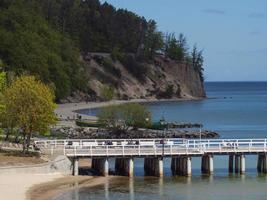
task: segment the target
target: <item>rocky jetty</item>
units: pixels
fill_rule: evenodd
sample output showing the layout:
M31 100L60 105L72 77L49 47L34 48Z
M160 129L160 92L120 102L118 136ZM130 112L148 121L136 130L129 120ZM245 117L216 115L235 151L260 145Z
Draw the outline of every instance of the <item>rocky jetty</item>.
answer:
M135 138L188 138L196 138L194 139L200 138L200 132L197 130L169 130L165 131L157 130L144 129L140 130L130 130L126 132L111 132L105 129L87 128L71 128L65 127L67 128L63 128L53 129L51 132L51 137L55 136L55 137L59 135L62 137L72 139L112 139ZM218 138L219 138L219 134L215 132L206 130L201 131L201 138L211 139Z

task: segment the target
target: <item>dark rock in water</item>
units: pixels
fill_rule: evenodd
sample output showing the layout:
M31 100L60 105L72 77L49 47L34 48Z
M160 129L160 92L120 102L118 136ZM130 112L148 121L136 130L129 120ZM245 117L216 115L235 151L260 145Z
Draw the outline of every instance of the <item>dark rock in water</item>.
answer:
M55 129L51 130L51 136L57 137L59 135L64 138L75 139L112 139L135 138L188 138L192 138L190 139L196 138L194 139L200 138L200 132L192 130L193 131L183 130L169 130L165 131L157 130L144 129L140 130L132 130L117 132L111 132L105 129L83 128L70 128L64 127L66 128ZM211 131L204 130L201 133L201 138L211 139L220 137L218 133Z

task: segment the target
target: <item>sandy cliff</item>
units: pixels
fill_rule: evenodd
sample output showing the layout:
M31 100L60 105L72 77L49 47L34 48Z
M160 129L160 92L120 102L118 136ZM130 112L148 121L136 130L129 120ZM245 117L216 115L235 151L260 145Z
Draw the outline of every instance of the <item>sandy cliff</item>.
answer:
M142 63L147 69L145 76L145 80L141 81L135 76L127 70L127 66L125 66L119 61L114 61L111 59L109 54L91 54L86 56L84 60L85 60L90 78L89 85L94 95L92 95L90 101L95 96L97 100L101 95L101 91L104 85L111 85L115 90L115 99L140 99L138 98L147 99L164 99L187 98L202 98L206 96L203 83L199 74L191 65L185 63L177 62L159 55L154 58L153 60L148 63ZM114 75L113 71L107 68L107 66L103 65L103 60L107 60L116 70L120 72L121 76ZM79 98L82 100L81 95ZM75 97L70 100L71 102Z

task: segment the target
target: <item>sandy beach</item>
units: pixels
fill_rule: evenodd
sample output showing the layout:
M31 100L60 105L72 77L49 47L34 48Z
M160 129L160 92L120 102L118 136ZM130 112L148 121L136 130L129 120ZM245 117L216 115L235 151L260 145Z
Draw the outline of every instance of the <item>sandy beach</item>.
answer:
M27 191L34 185L43 183L56 180L57 179L63 177L63 175L59 174L23 174L9 173L7 174L0 174L0 189L1 199L6 200L24 200L29 199L27 196Z
M63 192L72 188L73 187L83 187L81 186L91 187L103 184L108 180L106 179L111 179L114 177L109 177L107 178L103 177L81 176L76 177L72 176L65 176L61 174L20 174L10 173L8 174L0 174L0 189L1 199L6 200L50 200L59 195Z
M78 189L82 187L93 187L99 185L105 184L108 181L116 178L111 176L107 177L103 177L83 176L75 176L77 177L71 176L67 176L65 177L59 178L53 181L35 185L28 190L26 199L29 200L50 200L55 198L65 192L72 189Z

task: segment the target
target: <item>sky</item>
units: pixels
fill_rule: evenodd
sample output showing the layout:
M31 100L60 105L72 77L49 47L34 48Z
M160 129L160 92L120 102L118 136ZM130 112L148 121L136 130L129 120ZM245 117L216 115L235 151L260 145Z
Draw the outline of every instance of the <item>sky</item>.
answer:
M157 22L159 30L163 32L174 32L177 34L182 33L186 36L191 47L196 43L199 48L204 50L205 63L204 64L206 81L267 81L267 0L105 0L117 8L124 8L148 19L153 19Z

